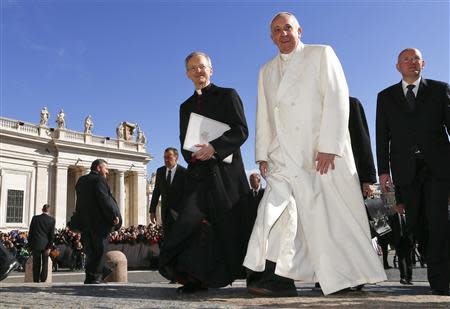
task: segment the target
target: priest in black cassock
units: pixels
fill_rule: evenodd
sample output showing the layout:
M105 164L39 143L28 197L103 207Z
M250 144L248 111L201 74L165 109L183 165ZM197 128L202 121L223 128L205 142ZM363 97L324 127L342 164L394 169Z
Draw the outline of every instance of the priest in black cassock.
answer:
M205 53L195 52L187 56L185 63L188 77L194 83L195 91L180 107L180 140L182 149L186 135L190 114L193 112L229 125L230 129L217 138L208 143L196 145L200 149L194 152L182 150L182 155L188 164L182 211L173 225L171 233L162 246L160 256L160 273L169 280L174 280L184 285L178 289L178 293L191 293L211 287L215 288L229 285L237 278L245 276L242 265L245 251L242 228L239 223L243 210L246 206L246 196L248 187L240 150L240 146L245 142L248 136L248 130L241 100L236 91L230 88L222 88L210 83L210 78L213 72L210 58ZM233 155L231 163L222 162L231 154Z

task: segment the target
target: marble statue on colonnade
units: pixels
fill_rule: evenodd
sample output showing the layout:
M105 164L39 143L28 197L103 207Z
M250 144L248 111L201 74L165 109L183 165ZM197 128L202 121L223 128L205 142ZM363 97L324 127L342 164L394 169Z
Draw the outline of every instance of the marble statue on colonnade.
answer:
M65 115L63 109L61 109L59 113L58 112L57 117L55 121L56 122L59 129L65 129Z
M45 127L49 126L48 125L48 120L50 115L48 110L47 107L43 107L41 110L40 115L40 121L39 125Z
M92 134L92 130L94 126L93 121L91 115L89 115L85 118L84 127L85 127L84 132L86 134Z

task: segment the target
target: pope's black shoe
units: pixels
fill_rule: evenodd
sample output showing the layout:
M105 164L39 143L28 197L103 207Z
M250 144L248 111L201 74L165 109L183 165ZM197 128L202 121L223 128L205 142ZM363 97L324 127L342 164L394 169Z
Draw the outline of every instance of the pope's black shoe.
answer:
M247 287L248 292L253 295L265 297L293 297L298 296L297 291L294 280L275 275L273 278L268 279L264 279L254 282Z
M14 261L8 265L5 269L5 270L0 273L0 281L1 281L8 277L9 273L10 273L14 270L18 268L21 265L16 261Z

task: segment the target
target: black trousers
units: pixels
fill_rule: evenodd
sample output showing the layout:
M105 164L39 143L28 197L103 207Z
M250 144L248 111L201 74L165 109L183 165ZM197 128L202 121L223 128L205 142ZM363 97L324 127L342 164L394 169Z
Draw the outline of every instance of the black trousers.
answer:
M8 269L10 264L14 262L15 259L14 258L7 248L4 246L2 242L0 242L0 273L4 273Z
M396 248L396 253L398 260L398 266L400 273L400 278L410 281L412 280L412 261L413 243L411 239L403 237L401 237L399 243Z
M81 239L85 252L86 258L85 271L86 275L86 279L91 280L100 280L102 275L105 262L106 251L107 241L108 232L100 233L92 231L83 231Z
M47 278L48 274L48 259L49 255L47 250L37 250L33 249L32 251L33 261L33 281L36 282L45 282Z
M416 240L426 242L426 246L427 250L426 254L428 279L432 290L448 291L450 282L450 243L449 232L450 226L448 218L448 200L450 189L450 182L446 179L438 179L433 176L423 160L417 160L416 165L416 174L415 178L411 184L407 186L400 186L401 193L404 198L406 209L406 232L413 234Z

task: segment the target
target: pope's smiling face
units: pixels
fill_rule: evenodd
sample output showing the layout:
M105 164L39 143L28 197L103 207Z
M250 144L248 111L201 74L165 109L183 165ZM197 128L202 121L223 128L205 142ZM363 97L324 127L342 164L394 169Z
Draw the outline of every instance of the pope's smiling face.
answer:
M288 54L294 50L297 46L300 40L302 30L297 21L294 17L286 14L281 14L272 21L271 27L271 37L273 41L279 49L282 54Z

